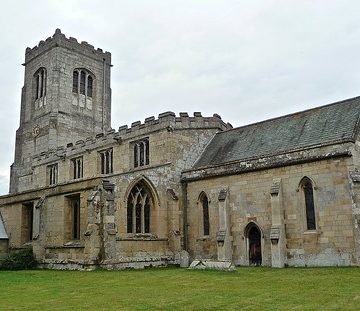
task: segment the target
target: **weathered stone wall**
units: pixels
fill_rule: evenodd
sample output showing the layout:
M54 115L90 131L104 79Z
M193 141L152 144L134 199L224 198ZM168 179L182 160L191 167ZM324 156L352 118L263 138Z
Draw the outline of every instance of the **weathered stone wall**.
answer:
M111 117L111 99L110 78L111 54L100 49L96 50L85 42L79 43L73 38L67 39L58 29L53 37L41 42L32 49L27 49L25 57L25 78L22 96L20 126L17 131L16 142L15 160L12 168L11 193L33 189L32 155L50 150L56 150L58 146L66 144L70 141L76 141L110 129ZM87 97L85 102L85 95L73 93L73 71L77 68L85 68L94 76L92 97ZM42 98L36 99L36 84L34 75L40 67L46 69L46 79L45 94Z
M114 160L113 169L114 173L121 173L134 170L133 165L133 142L142 138L149 137L151 166L162 165L176 161L176 165L172 167L177 171L172 173L179 175L183 169L190 168L195 161L206 144L217 131L226 129L231 126L221 121L220 117L216 115L212 117L201 117L198 112L194 118L182 112L178 118L173 112L159 114L159 119L147 118L143 124L139 121L133 123L131 128L124 126L120 127L118 133L113 130L73 142L31 155L31 171L20 181L19 186L22 190L46 187L48 182L47 171L47 165L58 164L58 183L66 183L72 179L71 159L78 157L83 157L84 178L92 178L100 175L100 169L99 152L112 147Z
M188 182L189 251L192 258L215 258L217 245L216 238L219 225L218 201L217 196L222 189L227 188L228 192L231 211L231 228L233 260L236 265L249 265L248 258L247 240L245 229L250 222L255 222L262 231L262 259L264 265L271 265L271 252L270 231L272 224L271 198L270 191L274 178L281 178L286 236L286 255L285 264L292 266L318 266L359 264L355 251L354 228L348 168L352 163L351 158L345 157L287 166L242 173L234 175ZM299 186L300 181L305 175L314 182L314 198L317 230L306 230L305 206L303 193ZM198 199L199 195L203 190L210 199L209 209L210 217L210 237L202 238L202 211Z
M182 170L190 168L214 134L218 131L229 127L216 115L209 118L202 117L197 112L193 118L183 113L178 117L170 112L159 115L159 119L149 118L144 123L134 122L131 128L121 127L118 132L112 131L41 153L32 157L33 165L33 173L32 177L34 190L0 198L1 209L9 232L13 236L11 248L21 247L25 242L21 237L21 229L22 207L24 203L33 202L38 215L33 219L39 229L39 235L31 242L37 257L44 265L55 268L64 268L68 264L75 268L90 267L100 264L108 268L144 267L150 265L163 265L169 263L178 263L183 244L183 211L180 179ZM127 234L127 198L132 188L140 181L145 182L151 191L153 202L151 211L150 234ZM71 241L70 211L68 198L80 194L81 220L80 240ZM133 157L134 141L148 137L150 149L150 160L148 165L134 168ZM100 174L99 151L113 148L113 172L109 174ZM83 156L83 178L72 180L72 158ZM54 163L58 164L58 184L48 187L47 166ZM110 201L102 195L101 184L103 179L114 185L112 197Z

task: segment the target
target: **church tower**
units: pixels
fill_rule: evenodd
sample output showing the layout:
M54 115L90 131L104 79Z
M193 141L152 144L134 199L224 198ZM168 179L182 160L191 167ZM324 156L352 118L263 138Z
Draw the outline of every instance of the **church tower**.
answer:
M111 126L111 93L110 82L111 54L96 48L84 41L80 43L74 38L66 38L58 28L53 36L39 42L38 46L26 49L25 60L25 77L22 91L20 121L20 125L16 133L15 159L11 169L10 193L31 189L32 175L32 156L51 150L56 151L57 147L107 131Z

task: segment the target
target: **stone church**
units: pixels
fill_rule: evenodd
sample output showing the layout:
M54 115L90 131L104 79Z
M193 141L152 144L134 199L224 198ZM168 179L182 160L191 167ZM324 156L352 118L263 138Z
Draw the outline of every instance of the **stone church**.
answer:
M198 111L193 114L166 112L115 130L111 128L111 89L110 84L111 54L72 37L68 38L57 29L55 34L33 48L27 48L25 55L25 77L22 92L20 122L16 135L15 159L11 167L10 193L0 197L0 253L31 246L41 267L63 269L92 269L99 266L109 269L136 268L174 264L184 266L194 263L210 267L229 263L233 265L260 265L276 267L295 266L347 266L360 264L360 146L359 133L360 97L236 128L222 121L220 115L204 116Z

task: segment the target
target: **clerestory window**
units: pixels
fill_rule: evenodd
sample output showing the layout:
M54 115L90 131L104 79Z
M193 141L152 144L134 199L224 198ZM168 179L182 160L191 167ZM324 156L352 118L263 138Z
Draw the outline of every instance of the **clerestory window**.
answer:
M72 171L73 179L78 179L83 177L83 157L79 157L71 160Z
M100 173L103 174L109 174L113 172L113 151L112 149L109 149L99 152L100 158Z
M48 183L50 185L55 185L57 183L58 179L58 165L56 164L52 164L54 165L50 165L47 167Z
M150 139L147 138L143 139L133 143L133 152L134 160L133 158L134 166L135 168L147 165L149 165L149 140Z
M128 197L127 204L127 233L150 233L150 214L153 203L153 200L150 192L147 186L142 182L140 182L134 186L130 193Z
M87 97L93 97L93 82L94 78L93 77L89 71L85 69L75 69L73 72L73 86L72 91L74 92L72 93L85 95Z

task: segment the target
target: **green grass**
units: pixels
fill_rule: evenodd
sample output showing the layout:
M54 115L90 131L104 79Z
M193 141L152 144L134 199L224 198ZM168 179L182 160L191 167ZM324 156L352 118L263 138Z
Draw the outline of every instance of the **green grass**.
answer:
M98 271L90 272L39 270L25 271L0 271L0 310L168 310L360 310L360 268L295 268L281 269L259 268L238 268L237 272L232 273L216 271L205 271L170 268L166 269L132 270L120 271Z

